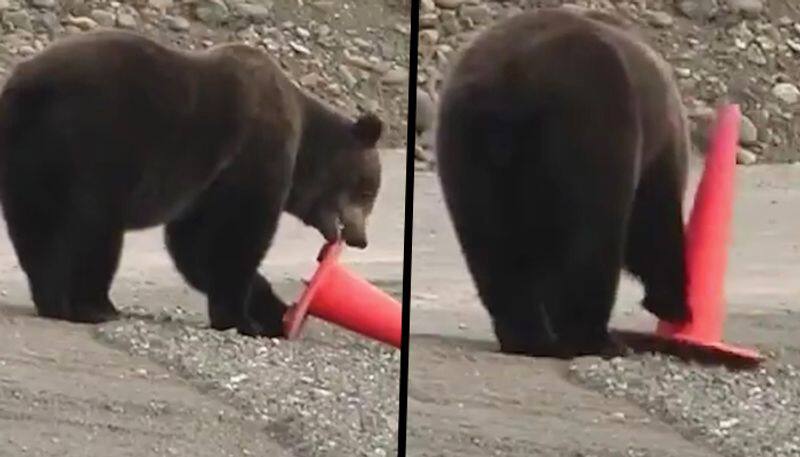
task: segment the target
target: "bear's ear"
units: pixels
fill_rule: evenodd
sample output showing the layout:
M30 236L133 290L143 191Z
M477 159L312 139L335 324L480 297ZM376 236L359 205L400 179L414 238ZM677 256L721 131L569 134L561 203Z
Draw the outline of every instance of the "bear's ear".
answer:
M353 125L353 135L360 143L367 147L373 147L377 142L382 134L383 124L381 120L375 115L371 113L367 113L358 118L358 119Z

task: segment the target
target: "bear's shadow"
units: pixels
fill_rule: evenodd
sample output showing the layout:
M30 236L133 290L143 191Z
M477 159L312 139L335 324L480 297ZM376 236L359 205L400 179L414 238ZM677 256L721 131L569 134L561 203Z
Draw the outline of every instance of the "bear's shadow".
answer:
M675 357L687 363L695 363L708 366L724 366L729 369L736 370L753 369L760 365L761 361L739 355L709 346L692 345L672 339L663 338L653 334L621 330L611 330L612 335L624 344L629 350L631 356L635 354L661 354ZM432 334L412 334L411 339L412 345L421 344L433 345L449 349L486 355L500 355L512 357L526 357L542 359L544 357L533 357L517 354L505 354L501 352L497 343L492 340L454 336L447 336ZM571 360L577 360L584 357L577 357Z
M37 317L36 311L32 306L28 306L8 303L9 302L0 302L0 316L7 318L30 317Z
M192 316L170 316L166 319L153 313L147 313L135 310L134 311L123 308L119 310L119 318L98 324L81 324L69 323L72 325L84 325L89 327L93 327L114 322L141 321L151 323L160 323L171 322L178 323L182 325L193 326L204 329L209 327L201 318L195 318ZM22 305L5 302L0 302L0 319L14 320L19 318L34 319L41 319L54 322L68 322L60 319L53 319L39 316L33 306Z
M448 336L426 333L410 334L411 346L421 343L440 346L452 349L457 349L479 353L484 353L499 354L499 346L496 342L483 339L471 338L456 336Z

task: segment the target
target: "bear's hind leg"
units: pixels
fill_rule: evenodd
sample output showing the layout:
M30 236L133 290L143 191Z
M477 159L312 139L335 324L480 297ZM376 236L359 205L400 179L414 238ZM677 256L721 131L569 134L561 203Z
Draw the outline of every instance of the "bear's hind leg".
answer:
M120 316L109 297L109 291L115 273L117 269L123 243L124 231L120 225L110 224L98 221L74 224L73 235L69 237L72 244L72 257L75 261L71 270L71 286L70 301L72 309L72 320L77 322L98 323L116 319Z
M3 204L4 215L7 223L10 238L21 267L27 277L30 293L38 315L47 318L68 320L71 315L67 288L66 259L63 245L57 244L54 220L43 215L35 215L36 211L17 211L15 203L5 197Z
M608 326L615 301L622 261L625 216L617 216L606 218L595 218L593 223L582 224L574 229L566 249L556 294L553 301L548 303L554 316L556 331L559 335L560 355L567 358L589 355L612 357L625 354L624 346L613 339L608 330Z
M16 202L9 202L4 212L9 226L9 234L22 267L28 278L32 297L39 316L84 323L98 323L114 319L119 316L108 296L109 287L117 266L123 235L122 230L100 228L102 224L82 222L76 214L68 215L69 211L54 210L51 215L37 214L32 203L25 212L18 212Z
M550 247L536 242L548 236L536 232L536 222L529 220L529 212L519 213L512 203L520 193L509 185L509 175L500 172L487 161L469 158L490 156L495 150L483 145L504 144L498 140L498 129L486 128L461 130L445 123L439 132L438 151L440 161L439 172L446 203L460 247L482 304L489 314L502 352L538 356L553 354L557 340L544 307L548 288L547 267ZM547 220L547 216L536 221Z
M487 262L482 259L470 261L473 274L482 301L491 315L493 328L502 352L512 354L522 354L532 356L555 356L558 351L558 337L553 328L552 319L544 305L547 299L545 295L549 289L547 279L538 278L534 268L530 266L525 267L511 262Z

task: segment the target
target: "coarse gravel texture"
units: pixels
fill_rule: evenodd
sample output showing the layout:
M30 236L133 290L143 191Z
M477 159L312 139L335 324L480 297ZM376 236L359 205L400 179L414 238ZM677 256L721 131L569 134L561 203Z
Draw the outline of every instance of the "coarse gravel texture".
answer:
M800 160L800 88L800 3L790 0L510 0L501 2L478 0L422 0L420 11L419 68L416 90L425 92L417 116L426 117L426 112L434 109L443 80L456 56L476 35L499 20L526 10L563 5L575 5L612 12L632 22L654 48L672 65L692 122L694 143L702 152L706 144L705 135L714 113L713 107L724 100L740 103L745 118L740 141L739 164L796 162ZM433 119L417 127L419 148L433 148ZM421 161L433 160L431 152L418 151L417 156Z
M800 455L800 368L779 359L771 360L755 370L732 371L723 367L711 367L688 363L671 356L655 354L643 354L609 361L581 361L571 366L570 379L599 391L608 396L628 399L676 428L689 440L707 445L726 457L752 457L756 456L787 457Z
M133 355L148 357L178 374L204 393L218 396L244 413L247 419L263 424L264 431L294 455L327 457L350 456L394 456L396 452L399 384L399 351L313 319L309 321L300 340L291 342L277 339L259 339L241 336L232 331L220 332L205 328L204 316L175 308L166 308L154 317L137 308L122 309L128 318L97 327L97 338L106 344L129 351Z

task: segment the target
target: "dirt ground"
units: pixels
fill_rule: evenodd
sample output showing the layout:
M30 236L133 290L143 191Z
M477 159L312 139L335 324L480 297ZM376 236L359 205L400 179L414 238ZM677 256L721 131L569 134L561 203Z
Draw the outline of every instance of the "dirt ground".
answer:
M408 456L423 457L504 455L508 456L724 456L716 448L626 398L611 396L577 383L567 376L572 363L499 355L486 315L480 305L470 281L445 212L436 176L428 171L416 173L412 277L408 439ZM733 239L727 282L728 307L731 313L726 330L726 339L745 345L754 345L783 364L796 363L800 341L796 335L800 319L800 286L796 280L800 271L797 235L800 231L800 187L800 166L765 166L739 168ZM642 290L627 278L620 289L613 325L618 328L648 330L655 322L636 306ZM696 184L698 167L695 162L690 189ZM594 359L581 359L577 365L599 363ZM758 455L794 455L765 452Z
M223 456L386 456L395 454L399 354L360 338L311 323L302 340L277 347L274 342L245 339L205 330L190 322L178 324L182 348L164 347L182 357L168 362L155 356L165 351L140 334L122 333L137 345L138 351L129 351L118 341L98 338L96 327L35 318L25 282L2 225L0 229L0 456ZM112 290L112 298L119 307L135 307L156 318L164 314L199 315L204 320L204 298L187 287L175 271L163 247L161 231L150 230L128 234L119 271ZM384 187L376 205L370 232L370 247L365 251L345 250L342 261L355 271L392 292L402 276L402 258L405 151L387 150L382 153L386 167ZM261 268L288 300L297 295L299 278L308 277L315 267L315 258L323 239L287 215L282 222L273 248ZM229 348L268 353L262 359L283 377L255 377L257 367L246 365L252 360L230 353ZM209 387L233 382L212 375L236 369L239 385L230 390L237 398ZM348 411L366 410L371 421L352 431ZM108 324L109 330L134 326L154 334L155 325L122 321ZM233 401L245 394L262 399L256 412L255 402ZM328 449L307 447L311 439L332 443ZM269 358L270 351L292 358L288 363ZM337 374L340 367L347 367L359 380ZM227 337L212 353L207 341ZM291 414L294 397L304 400ZM331 436L318 436L320 431L331 431ZM172 344L177 338L157 340ZM377 440L381 447L368 447Z

